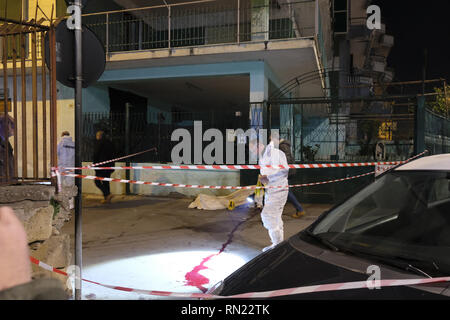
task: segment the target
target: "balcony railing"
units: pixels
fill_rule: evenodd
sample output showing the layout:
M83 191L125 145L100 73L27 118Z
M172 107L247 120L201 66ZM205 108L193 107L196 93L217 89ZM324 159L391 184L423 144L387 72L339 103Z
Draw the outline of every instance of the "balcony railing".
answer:
M89 14L83 15L83 23L93 30L104 44L107 54L115 52L185 47L232 43L236 44L257 41L266 41L276 39L291 39L315 36L315 14L316 6L314 0L298 1L267 1L267 5L255 5L256 1L244 0L206 0L187 3L172 4L165 6L157 6Z

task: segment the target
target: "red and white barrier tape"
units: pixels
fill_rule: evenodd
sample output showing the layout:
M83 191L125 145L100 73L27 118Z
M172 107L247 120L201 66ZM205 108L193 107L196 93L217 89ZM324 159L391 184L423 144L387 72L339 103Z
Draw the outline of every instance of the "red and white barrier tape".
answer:
M117 158L110 160L97 163L93 164L87 167L93 169L92 167L97 167L101 165L113 162L117 162L117 161L143 154L152 151L157 151L157 149L158 148L154 147L153 148L136 153L129 155Z
M71 177L84 179L91 180L96 180L129 184L147 185L156 186L172 187L183 188L206 189L221 189L238 190L243 189L247 190L252 189L273 189L290 188L311 186L332 183L344 181L362 177L374 174L375 172L371 172L355 176L332 180L319 182L308 183L291 185L279 186L221 186L199 185L176 184L170 183L151 182L145 181L141 181L121 179L101 177L86 175L81 175L65 173L61 173L61 175Z
M403 163L407 161L400 161L396 162L377 162L355 163L339 163L317 164L290 164L286 166L281 165L275 166L268 165L264 166L258 165L166 165L144 166L130 166L108 167L82 167L78 168L74 167L58 168L62 170L72 171L77 170L85 170L89 169L96 170L148 170L146 169L155 170L249 170L265 168L286 169L305 169L326 168L349 167L356 167L373 166L382 164L389 165L395 165Z
M55 168L55 169L51 171L51 178L56 177L57 183L57 193L58 193L62 190L61 175L58 168Z
M344 290L369 288L369 281L364 281L337 283L299 287L261 292L252 292L239 294L228 296L222 296L204 293L180 293L164 291L145 290L104 284L89 280L83 279L83 281L111 289L116 290L155 296L161 296L179 298L194 298L213 299L252 298L269 298L292 295L332 291L339 291ZM440 277L438 278L408 279L393 279L370 282L370 286L384 287L419 285L442 282L450 282L450 277ZM32 263L46 270L66 276L70 276L66 272L59 270L32 257L29 257Z
M403 164L423 155L429 151L425 151L407 160L390 162L372 162L350 163L338 163L316 164L290 164L286 166L281 165L275 166L268 165L264 166L258 165L166 165L144 166L130 166L108 167L94 167L90 166L82 167L78 167L52 168L53 170L58 169L61 171L88 170L86 169L99 170L144 170L148 169L155 170L242 170L266 168L285 169L305 169L328 168L353 167L358 167L382 165L394 165Z

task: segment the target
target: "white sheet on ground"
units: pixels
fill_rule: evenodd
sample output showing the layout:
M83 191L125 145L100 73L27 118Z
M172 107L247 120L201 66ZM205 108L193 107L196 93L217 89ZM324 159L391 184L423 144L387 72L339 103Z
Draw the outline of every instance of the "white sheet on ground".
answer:
M203 194L199 194L193 202L189 206L189 208L194 208L208 210L216 210L225 209L229 206L230 200L234 201L236 207L241 205L247 203L247 198L253 194L255 190L253 189L248 190L246 189L240 189L228 195L224 196L218 196Z

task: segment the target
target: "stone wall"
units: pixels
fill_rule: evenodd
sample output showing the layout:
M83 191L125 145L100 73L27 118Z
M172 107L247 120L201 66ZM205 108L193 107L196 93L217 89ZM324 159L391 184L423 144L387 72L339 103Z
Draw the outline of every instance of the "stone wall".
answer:
M64 271L71 264L72 252L70 246L70 235L61 234L61 227L70 219L73 206L73 198L77 193L77 189L75 186L69 187L64 187L59 194L55 194L55 187L47 185L16 185L12 186L0 186L0 206L8 206L12 208L19 219L23 224L27 233L31 256L48 264ZM68 291L72 290L67 285L67 278L63 276L45 270L32 264L32 275L33 279L46 277L59 279L65 284Z

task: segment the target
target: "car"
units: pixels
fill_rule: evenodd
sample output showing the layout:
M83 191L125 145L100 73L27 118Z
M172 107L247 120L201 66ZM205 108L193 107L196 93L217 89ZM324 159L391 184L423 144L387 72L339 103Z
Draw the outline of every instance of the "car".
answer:
M243 293L267 291L305 286L362 281L367 281L375 269L379 271L380 280L391 279L422 279L446 276L450 275L450 154L444 154L424 157L393 168L377 177L375 181L323 214L309 227L281 243L271 250L259 255L213 287L208 293L223 296L229 296ZM391 286L317 292L275 297L274 299L447 299L450 295L450 283L445 281L430 284Z

